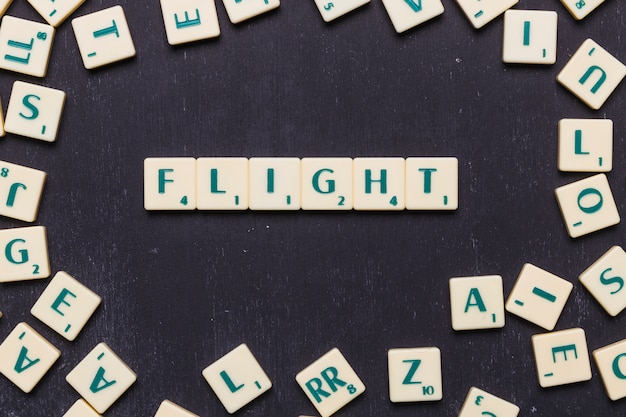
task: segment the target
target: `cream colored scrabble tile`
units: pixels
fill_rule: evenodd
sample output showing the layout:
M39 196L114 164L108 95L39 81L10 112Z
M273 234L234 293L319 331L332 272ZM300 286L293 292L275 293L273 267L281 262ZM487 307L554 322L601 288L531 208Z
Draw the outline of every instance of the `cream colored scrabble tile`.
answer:
M612 170L613 150L613 121L606 119L563 119L559 121L558 170L569 172L608 172Z
M168 400L164 400L161 404L156 413L154 417L199 417L199 416Z
M27 0L31 5L51 26L58 27L62 23L77 9L86 1L84 0L65 0L61 1L49 0Z
M7 10L11 4L13 0L0 0L0 17L2 17Z
M337 348L332 349L296 375L295 379L322 417L328 417L338 411L365 391L365 386L345 358Z
M353 162L353 188L354 210L401 210L405 209L405 159L401 158L355 158Z
M32 168L10 163L4 161L0 161L0 215L9 217L28 222L32 222L36 220L39 208L39 204L43 191L46 179L46 173Z
M479 29L500 15L513 6L518 3L519 0L456 0L458 4L462 9L466 16L470 21L474 28Z
M449 279L452 326L454 330L470 330L499 328L503 327L505 323L503 289L501 276L492 275L490 276L458 277Z
M60 351L39 334L33 329L25 323L19 323L14 329L0 345L0 372L26 393L31 392L60 356Z
M271 381L246 344L241 344L203 370L202 374L226 409L231 415L273 387Z
M48 254L48 247L45 227L41 226L26 227L0 230L0 282L7 282L48 278L50 275L50 268Z
M220 35L220 29L215 4L215 0L160 0L167 38L170 45L177 45L216 37Z
M557 13L553 11L535 10L507 10L504 15L503 62L508 63L531 64L554 64L556 60L557 40Z
M249 161L249 207L253 210L299 210L301 205L300 172L300 158L251 158Z
M45 77L47 70L49 59L55 32L52 26L15 17L7 15L2 18L0 29L0 68L20 73L37 77Z
M66 381L98 412L102 414L123 395L137 379L136 374L104 343L99 343L66 377Z
M92 69L133 57L136 53L131 34L121 5L102 10L73 19L72 25L84 65L86 69Z
M625 339L593 351L593 356L600 374L608 396L611 400L615 401L626 397L626 339Z
M626 278L626 253L620 246L614 246L596 261L579 276L579 280L592 295L601 306L612 316L616 316L626 308L626 292L624 279Z
M598 174L591 177L557 188L555 192L568 233L573 238L579 237L620 223L620 218L607 178L604 174Z
M65 91L19 81L15 81L13 85L5 122L5 128L7 132L53 143L56 139L66 98Z
M248 190L248 158L241 158L234 157L230 158L199 158L197 161L197 208L200 210L245 210L249 207Z
M6 133L4 127L4 119L1 101L0 102L0 137L4 137Z
M196 158L180 157L182 158L146 158L144 161L144 206L146 210L196 210Z
M351 210L353 207L353 198L352 193L353 184L352 180L353 172L353 162L351 158L303 158L301 162L302 184L302 208L305 210Z
M543 388L590 380L592 376L586 339L584 330L580 328L575 328L549 333L532 335L532 341L539 383Z
M481 416L494 417L517 417L520 411L519 407L494 395L475 387L471 387L468 393L458 417L477 417Z
M575 19L580 20L584 19L587 15L597 8L601 4L606 0L560 0L566 8L572 15Z
M90 407L87 402L82 399L78 399L73 405L62 417L100 417L102 416Z
M395 29L399 33L404 32L438 16L444 12L444 7L440 0L382 0L385 7Z
M50 282L30 311L33 315L68 340L73 342L101 302L102 298L65 272L59 271Z
M438 401L442 399L442 373L440 349L436 347L426 347L424 348L407 348L389 349L388 355L389 389L390 400L395 403L400 402Z
M626 74L626 66L591 39L586 39L557 76L557 81L593 109L599 109L618 86Z
M528 262L522 268L515 284L507 300L506 307L507 311L548 330L552 330L555 326L567 300L573 288L573 284Z
M370 0L342 0L338 1L334 0L314 0L325 22L329 22L338 18L370 2Z
M406 209L411 210L456 210L458 207L458 162L457 158L449 157L426 157L422 158L406 158Z
M277 8L281 5L279 0L223 0L224 5L230 20L233 24L236 24Z

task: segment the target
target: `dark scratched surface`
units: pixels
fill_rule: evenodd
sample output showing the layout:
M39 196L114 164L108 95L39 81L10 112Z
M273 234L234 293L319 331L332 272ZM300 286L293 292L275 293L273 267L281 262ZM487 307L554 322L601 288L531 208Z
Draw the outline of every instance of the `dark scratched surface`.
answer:
M608 176L619 211L625 213L624 109L626 104L626 86L622 84L599 111L591 110L556 82L556 75L583 41L590 37L626 63L624 38L626 11L621 0L608 0L582 22L575 21L558 0L521 0L516 8L556 10L559 24L557 63L551 66L504 65L501 59L503 21L501 17L479 30L473 29L454 0L444 0L445 14L403 35L396 34L380 0L332 23L324 24L312 0L284 0L278 10L235 26L229 22L220 0L217 5L222 34L218 39L174 47L167 45L159 1L87 0L74 17L121 3L124 8L137 51L136 58L92 71L84 70L69 20L58 29L47 76L43 80L1 71L0 90L4 112L14 80L33 82L66 91L67 100L57 141L51 144L9 134L0 141L0 159L46 171L48 176L37 222L47 228L52 271L65 270L102 296L103 302L75 342L68 342L30 315L30 309L47 284L47 280L0 284L0 338L4 339L18 322L26 321L62 351L62 356L30 395L0 376L0 417L60 416L80 397L65 381L65 376L98 342L106 342L138 375L138 382L105 414L110 417L153 416L160 402L167 398L204 417L228 415L201 375L202 369L241 343L247 343L273 382L273 389L241 410L238 415L290 417L316 412L294 379L295 374L333 347L339 348L367 386L366 392L336 415L348 417L456 416L470 387L477 386L520 406L520 416L617 416L626 414L626 403L609 401L593 360L591 381L549 389L538 387L530 337L544 330L510 314L503 329L460 333L451 329L448 278L459 276L502 274L507 297L523 264L530 262L572 282L575 286L555 329L585 328L590 351L626 337L626 315L611 318L578 282L577 276L612 246L623 244L623 224L574 240L568 237L554 195L554 188L587 176L557 171L557 122L563 118L611 118L614 122L614 169ZM143 158L162 156L400 156L453 156L459 159L459 209L455 212L146 212L143 208ZM397 405L389 401L386 353L389 348L436 346L442 351L444 397L440 402ZM7 14L42 21L25 0L15 0ZM2 217L0 228L22 227L28 224Z

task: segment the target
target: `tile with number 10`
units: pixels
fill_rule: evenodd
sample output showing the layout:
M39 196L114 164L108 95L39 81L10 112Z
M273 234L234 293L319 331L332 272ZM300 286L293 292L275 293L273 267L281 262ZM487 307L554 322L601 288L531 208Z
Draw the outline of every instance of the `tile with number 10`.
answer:
M441 354L439 349L435 347L427 347L425 348L405 348L389 349L388 354L389 392L391 402L404 402L437 401L442 399L442 385Z

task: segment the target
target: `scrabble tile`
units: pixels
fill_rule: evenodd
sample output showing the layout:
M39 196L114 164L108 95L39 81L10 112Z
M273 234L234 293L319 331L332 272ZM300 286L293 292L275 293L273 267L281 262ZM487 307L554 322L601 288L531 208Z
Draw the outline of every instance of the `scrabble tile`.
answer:
M457 158L450 157L432 158L425 157L423 158L406 158L406 209L411 210L456 210L458 207L458 162Z
M84 65L86 69L92 69L133 57L136 53L134 45L122 6L115 6L73 19L72 25Z
M65 92L55 89L19 81L14 81L5 121L5 128L7 132L49 142L54 142L57 136L66 96Z
M615 401L626 397L626 339L625 339L593 351L593 356L597 366L608 396L611 400Z
M9 217L28 222L32 222L36 220L39 208L39 205L47 176L45 172L31 168L3 161L0 161L0 215Z
M156 413L154 417L199 417L199 416L168 400L164 400L161 404Z
M533 10L507 10L504 15L503 63L533 64L554 64L556 60L557 40L557 13L553 11Z
M0 68L7 70L37 77L45 77L47 70L51 50L55 32L52 26L7 15L2 18L0 29Z
M302 208L305 210L351 210L353 207L352 189L353 185L352 179L353 175L353 162L351 158L303 158L301 162L302 182L301 186L302 190Z
M248 190L248 158L199 158L197 161L197 208L200 210L245 210L249 207Z
M624 290L624 277L626 277L626 253L620 246L615 246L610 249L596 261L579 276L579 280L605 310L612 316L616 316L626 308L626 290Z
M273 387L271 381L246 344L241 344L203 370L202 374L226 409L231 415Z
M83 399L78 399L74 404L62 417L100 417L102 416L90 407Z
M167 38L170 45L177 45L216 37L220 35L220 29L214 0L160 0Z
M180 157L182 158L146 158L144 161L144 206L146 210L196 210L196 158Z
M300 200L301 193L300 186L300 158L251 158L249 161L249 207L253 210L299 210L301 205Z
M102 414L122 396L136 380L136 374L104 343L99 343L66 377L66 381L98 412Z
M437 16L441 15L444 11L444 7L440 0L382 0L385 7L395 29L397 33L402 33L423 23Z
M230 20L233 24L236 24L277 8L281 5L279 0L223 0L224 5Z
M475 387L471 387L468 393L458 417L477 417L481 416L494 417L517 417L519 413L519 407L494 395Z
M626 66L591 39L586 39L557 76L557 81L593 109L598 110L618 86L626 74Z
M52 0L27 0L31 5L50 25L57 27L62 23L81 5L86 1L84 0L66 0L59 2Z
M353 180L354 188L353 186L354 210L401 210L405 209L405 160L402 158L355 158L353 161L354 167Z
M0 356L3 360L0 361L0 372L26 393L31 392L60 356L60 351L39 334L33 329L25 323L19 323L14 329L0 345Z
M427 347L425 348L411 348L389 349L388 354L389 387L390 399L393 403L402 402L436 401L442 399L442 386L441 353L437 347Z
M501 276L493 275L491 276L459 277L449 279L452 326L454 330L472 330L481 329L502 328L505 323L503 291Z
M324 0L314 0L324 21L329 22L338 18L370 2L370 0L342 0L338 1Z
M522 268L515 284L509 296L505 307L507 311L548 330L553 330L573 288L573 284L532 264L527 263Z
M0 0L0 17L2 17L7 10L11 4L13 0Z
M612 170L613 148L613 121L606 119L563 119L559 121L558 170L569 172L608 172Z
M557 188L555 192L568 233L573 239L611 226L619 223L620 219L607 178L604 174L598 174Z
M1 100L0 102L0 137L4 137L6 133L4 129L4 118L3 114Z
M544 388L589 380L592 376L586 339L584 330L580 328L575 328L549 333L532 335L532 341L538 376L540 386Z
M479 29L500 15L513 6L518 3L519 0L456 0L459 5L462 9L466 16L470 21L474 28Z
M562 3L575 19L580 20L584 19L587 15L597 8L601 4L606 0L561 0Z
M365 386L345 358L337 348L332 349L296 375L295 379L322 417L328 417L338 411L365 391Z
M31 313L36 317L68 340L73 342L101 302L101 297L96 294L64 271L59 271L51 281L32 308Z
M8 282L35 279L41 279L50 277L50 268L48 254L48 248L45 227L41 226L26 227L0 230L0 282Z

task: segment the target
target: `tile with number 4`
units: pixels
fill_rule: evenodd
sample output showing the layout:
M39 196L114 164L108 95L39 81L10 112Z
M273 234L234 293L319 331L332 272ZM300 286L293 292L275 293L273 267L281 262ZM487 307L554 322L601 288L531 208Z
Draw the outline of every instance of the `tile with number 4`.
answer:
M295 379L322 417L328 417L338 411L365 391L365 386L345 358L338 349L334 348L297 374Z
M598 174L557 188L555 192L568 233L573 239L620 223L620 218L607 178L605 174Z
M544 388L590 380L592 376L586 338L584 330L580 328L575 328L549 333L532 335L532 341L538 377L540 386Z
M2 161L0 161L0 215L9 217L28 222L34 222L37 217L40 202L47 175L45 172L27 167Z
M399 33L404 32L438 16L444 12L444 7L440 0L382 0L385 7L395 29Z
M273 387L271 381L246 344L241 344L203 370L202 374L230 415L234 413Z
M31 392L32 390L48 371L60 356L60 351L38 333L25 323L19 323L15 328L0 345L0 372L4 375L22 390L27 393Z
M66 377L66 381L97 411L102 414L122 396L136 380L136 374L104 343L99 343Z
M50 275L50 267L48 253L48 247L45 227L41 226L26 227L0 230L0 282L7 282L48 278Z
M81 5L86 1L84 0L66 0L59 2L52 0L27 0L31 5L51 26L58 27L62 23Z
M66 97L65 91L19 81L15 81L13 85L5 121L5 128L7 132L48 142L54 142L57 137Z
M192 210L196 209L196 158L191 158L183 157L181 158L146 158L144 161L144 206L146 210Z
M55 30L52 26L7 15L2 18L2 22L0 26L0 68L7 70L37 77L45 77L47 71Z
M557 76L557 81L593 109L598 110L618 86L626 75L626 66L598 44L591 39L586 39Z
M406 180L405 171L406 160L402 158L356 158L353 160L354 206L354 210L404 210L406 205L405 200L405 184Z
M519 407L514 404L500 398L476 387L471 387L468 393L465 401L462 407L458 417L481 417L485 416L490 417L517 417L519 413Z
M277 8L280 6L280 0L223 0L223 2L230 20L234 24L247 20Z
M124 12L120 5L73 19L72 25L84 65L86 69L92 69L133 57L136 53L134 45Z
M427 347L425 348L405 348L389 349L388 354L389 392L391 402L404 402L437 401L442 399L442 385L441 354L439 349L435 347Z

